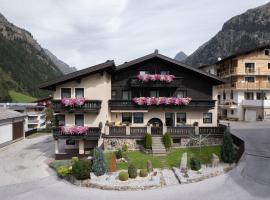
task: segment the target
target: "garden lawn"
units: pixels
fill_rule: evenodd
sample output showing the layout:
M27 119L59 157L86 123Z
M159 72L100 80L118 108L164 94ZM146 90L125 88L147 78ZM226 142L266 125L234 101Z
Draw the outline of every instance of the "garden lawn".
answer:
M11 90L10 92L9 90L9 94L12 100L12 102L28 103L36 100L37 99L33 97L28 95L24 94Z
M184 148L174 149L166 156L154 156L143 153L139 151L135 151L129 152L127 153L128 157L128 162L126 163L117 163L117 169L119 170L123 169L127 169L129 164L134 164L137 168L141 169L146 167L147 160L151 160L154 168L166 168L179 167L181 158L183 153L187 151L188 157L188 164L189 166L189 161L191 157L195 157L201 160L202 163L210 163L211 161L212 153L214 153L219 156L220 156L220 150L221 150L220 146L213 146L211 147L193 148ZM108 153L104 153L108 164L108 167L111 161L112 152Z

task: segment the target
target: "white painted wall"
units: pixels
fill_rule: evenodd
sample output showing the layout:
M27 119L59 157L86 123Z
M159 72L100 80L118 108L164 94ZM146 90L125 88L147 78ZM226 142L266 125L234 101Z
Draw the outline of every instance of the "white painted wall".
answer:
M10 141L12 141L12 123L7 123L9 124L4 124L0 125L0 144Z

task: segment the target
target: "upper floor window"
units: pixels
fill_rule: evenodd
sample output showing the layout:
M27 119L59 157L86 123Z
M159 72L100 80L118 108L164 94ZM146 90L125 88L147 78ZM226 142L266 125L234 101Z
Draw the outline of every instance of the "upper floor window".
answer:
M270 63L268 63L268 69L270 69Z
M234 97L233 90L231 90L230 97L230 99L233 99Z
M55 119L56 126L65 126L65 115L63 114L58 114L60 115L56 115L55 117L56 121Z
M270 50L269 49L265 49L264 53L267 57L268 56L270 55Z
M253 92L245 92L244 95L245 100L254 100L254 96Z
M176 97L178 98L182 98L186 97L186 92L184 91L176 91Z
M255 63L245 63L245 72L248 73L254 73L255 71Z
M84 115L80 115L82 114L78 115L75 115L75 125L78 126L84 126Z
M111 92L112 97L116 97L117 93L116 90L112 90L112 94Z
M75 97L77 98L84 97L84 88L75 88Z
M267 77L268 83L270 83L270 76Z
M261 92L257 92L256 95L256 99L258 100L262 100L263 98L263 93Z
M150 97L159 97L159 91L157 90L151 90L150 93Z
M255 77L249 76L251 77L245 77L245 82L250 82L254 83L255 81Z
M160 74L163 75L169 75L171 73L168 71L161 71Z
M139 74L142 75L149 74L149 72L147 71L140 71Z
M212 123L212 113L203 113L203 123Z
M226 94L224 90L223 93L223 100L226 100Z
M127 90L123 90L122 93L122 99L125 100L131 100L131 91Z
M177 125L185 124L186 122L186 113L182 112L180 113L176 113L176 121Z
M61 88L61 98L71 98L71 88Z

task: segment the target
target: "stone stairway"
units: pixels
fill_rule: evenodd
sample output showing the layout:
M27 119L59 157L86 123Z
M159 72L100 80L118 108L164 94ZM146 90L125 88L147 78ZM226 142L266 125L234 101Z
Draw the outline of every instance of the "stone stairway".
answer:
M161 156L166 155L166 149L163 142L163 137L159 137L155 136L153 137L152 138L152 153L155 155L159 155Z

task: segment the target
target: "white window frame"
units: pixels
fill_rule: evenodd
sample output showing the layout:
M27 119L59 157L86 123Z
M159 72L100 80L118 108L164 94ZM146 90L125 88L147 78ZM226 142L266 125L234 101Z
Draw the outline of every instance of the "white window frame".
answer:
M60 99L62 99L62 89L70 89L71 91L71 98L72 98L74 94L73 93L72 87L61 87L60 90Z
M76 98L76 89L83 89L84 90L83 93L84 99L85 97L85 87L74 87L74 98Z

